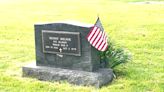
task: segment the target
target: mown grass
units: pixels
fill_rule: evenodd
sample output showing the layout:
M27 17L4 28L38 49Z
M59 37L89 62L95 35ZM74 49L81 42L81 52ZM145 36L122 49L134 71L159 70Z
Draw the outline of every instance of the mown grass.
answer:
M80 1L74 0L34 0L36 1L30 0L0 0L0 54L0 92L56 92L66 92L64 91L73 92L111 92L163 92L164 90L164 36L164 5L150 4L141 4L143 5L130 4L127 2L132 1L137 1L135 0L78 0ZM99 15L106 31L111 39L115 41L116 44L123 46L131 51L133 55L133 60L126 64L115 68L116 75L118 76L116 80L115 78L112 83L99 89L96 89L92 87L85 87L72 85L65 82L54 82L54 83L39 81L35 79L27 78L23 78L21 68L25 65L35 60L34 31L34 24L38 22L50 22L64 20L75 20L88 23L94 23L99 13ZM136 0L139 1L144 1L142 0Z

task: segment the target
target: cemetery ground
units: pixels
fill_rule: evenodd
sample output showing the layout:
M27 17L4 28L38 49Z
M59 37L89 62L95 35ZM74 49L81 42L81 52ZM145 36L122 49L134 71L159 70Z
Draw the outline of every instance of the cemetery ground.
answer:
M164 92L164 4L133 4L128 2L139 1L144 1L142 0L68 0L4 0L0 0L0 66L0 92L91 92L133 92ZM70 19L88 23L94 23L97 17L97 14L99 14L104 27L109 36L118 46L122 46L127 49L132 53L133 57L132 61L114 68L117 78L113 80L113 82L99 89L92 87L87 87L71 85L66 82L51 82L39 81L35 79L22 77L22 66L30 63L35 61L34 31L34 24L38 22L51 22Z

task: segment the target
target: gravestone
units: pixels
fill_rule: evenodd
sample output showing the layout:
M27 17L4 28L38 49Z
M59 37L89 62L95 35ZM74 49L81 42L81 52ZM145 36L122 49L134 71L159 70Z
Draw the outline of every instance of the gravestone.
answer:
M101 86L106 84L111 81L112 81L113 77L113 73L111 69L100 68L100 60L99 51L98 51L93 47L90 44L87 40L86 37L90 30L93 25L89 24L84 24L76 22L60 22L58 23L54 23L36 24L35 27L35 39L36 59L36 63L33 63L23 67L23 76L28 77L32 77L36 78L40 80L51 81L56 81L65 80L69 82L70 83L80 85L92 85L96 87L101 87Z

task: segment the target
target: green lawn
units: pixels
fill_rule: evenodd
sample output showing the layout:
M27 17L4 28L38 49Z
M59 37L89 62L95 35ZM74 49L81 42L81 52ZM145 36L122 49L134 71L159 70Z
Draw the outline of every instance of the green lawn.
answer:
M159 5L155 4L143 4L141 5L128 3L128 1L145 1L143 0L0 0L0 92L91 92L133 92L164 92L164 4ZM54 83L39 81L35 79L22 77L22 72L21 67L35 60L34 31L34 24L38 22L53 22L63 20L74 20L89 23L94 23L98 15L99 15L106 31L111 39L115 41L116 44L123 46L129 50L133 55L133 60L128 63L115 68L116 75L118 76L116 80L115 78L112 83L101 88L102 89L97 89L93 87L85 87L72 85L65 82L54 82ZM164 0L154 0L157 1L164 1Z

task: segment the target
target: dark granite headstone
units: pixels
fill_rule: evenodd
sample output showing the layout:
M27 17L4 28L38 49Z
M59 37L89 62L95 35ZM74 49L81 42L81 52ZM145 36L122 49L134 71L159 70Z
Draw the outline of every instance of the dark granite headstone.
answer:
M100 64L100 59L98 51L90 45L88 41L87 42L86 37L92 25L78 25L71 23L51 23L47 24L36 24L35 27L35 36L36 56L36 64L40 66L44 66L57 67L69 69L81 70L88 71L93 71L98 69Z
M35 27L35 38L36 58L36 65L32 65L23 67L23 76L28 76L35 77L42 80L51 80L49 81L58 80L67 80L68 82L80 85L93 85L97 87L99 87L107 83L112 80L113 76L112 71L111 69L99 69L100 67L100 61L99 52L94 48L93 48L87 40L86 37L90 30L93 25L88 24L84 24L72 22L61 22L59 23L36 24ZM63 72L65 73L63 76Z

